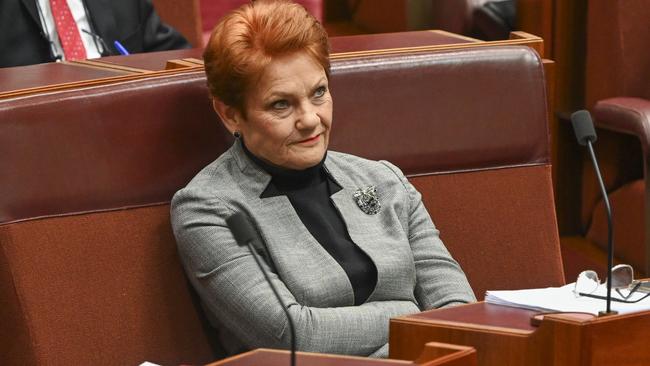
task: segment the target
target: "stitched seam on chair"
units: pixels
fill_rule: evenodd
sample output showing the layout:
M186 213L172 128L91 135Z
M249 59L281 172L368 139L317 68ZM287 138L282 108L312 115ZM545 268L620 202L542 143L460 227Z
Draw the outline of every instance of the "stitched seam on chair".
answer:
M90 214L101 213L134 209L152 207L165 205L170 203L170 201L162 201L153 203L137 205L131 205L109 208L63 213L37 216L31 217L12 220L0 223L0 228L7 225L24 222L34 221L52 218L57 218Z
M498 170L516 168L521 168L552 165L548 162L541 162L537 163L516 164L504 166L492 167L478 168L474 168L455 170L451 170L435 172L430 172L410 174L405 174L407 178L412 178L426 176L441 175L458 174L467 173L488 171L493 170Z

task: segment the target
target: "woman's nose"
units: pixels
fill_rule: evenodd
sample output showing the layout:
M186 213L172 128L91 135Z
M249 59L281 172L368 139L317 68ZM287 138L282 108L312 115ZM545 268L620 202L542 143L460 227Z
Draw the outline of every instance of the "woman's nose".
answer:
M317 108L309 103L300 107L299 113L297 117L296 126L297 129L312 129L316 127L320 124L320 117L318 113L318 108Z

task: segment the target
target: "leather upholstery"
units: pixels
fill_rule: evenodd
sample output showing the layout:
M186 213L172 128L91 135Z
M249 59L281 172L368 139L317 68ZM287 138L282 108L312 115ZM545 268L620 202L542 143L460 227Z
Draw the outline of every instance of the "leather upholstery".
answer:
M0 338L11 341L0 343L0 357L6 365L41 364L138 364L146 360L164 364L205 363L216 359L218 350L211 345L213 341L178 261L175 242L170 228L168 203L173 193L187 182L199 169L217 156L229 142L230 137L219 125L208 99L203 72L193 72L4 100L0 101L0 143L2 147L0 189L4 192L0 201L0 282L3 288L0 294L0 322L10 326L0 328Z
M650 52L647 52L648 39L647 35L650 34L650 7L646 0L629 0L625 1L611 0L602 0L589 3L587 18L587 47L585 87L586 107L591 108L600 100L615 97L631 97L650 98L650 84L646 81L650 80Z
M631 135L637 136L641 145L646 159L650 156L650 99L627 97L616 97L598 101L594 108L594 114L595 122L598 127L605 127L609 130Z
M160 364L203 364L215 358L208 332L204 331L204 322L199 303L193 297L179 261L169 222L169 206L164 204L134 209L64 216L42 220L38 219L0 226L1 264L11 272L10 277L0 277L0 283L13 285L12 307L8 309L4 306L7 295L3 293L0 314L3 324L0 334L3 340L0 353L4 365L138 365L146 360ZM7 344L16 348L4 350Z
M73 90L0 101L0 111L3 121L0 142L3 151L0 166L5 173L0 181L0 191L11 193L0 196L0 224L37 217L112 209L169 201L173 192L186 183L199 169L218 156L229 142L230 137L220 125L208 99L203 71L198 71L170 77L159 77L98 87Z
M212 337L181 271L169 230L168 203L174 192L230 145L231 139L211 109L203 73L192 71L146 79L0 100L0 243L0 324L0 339L0 357L6 365L99 363L132 364L146 360L165 364L209 362L217 356ZM335 102L331 149L375 159L386 159L401 167L425 196L425 203L441 232L442 239L465 270L479 298L485 289L534 287L561 285L563 278L551 186L545 82L540 58L526 47L498 47L472 50L350 59L333 61L331 87Z
M373 159L387 159L397 165L407 174L438 173L540 164L549 164L549 134L546 122L546 96L544 87L530 87L545 83L540 59L535 53L518 47L496 47L490 49L416 55L399 55L391 57L372 57L338 61L332 65L333 77L331 91L335 102L331 148ZM374 74L366 73L367 69L375 70ZM496 98L484 98L489 94Z

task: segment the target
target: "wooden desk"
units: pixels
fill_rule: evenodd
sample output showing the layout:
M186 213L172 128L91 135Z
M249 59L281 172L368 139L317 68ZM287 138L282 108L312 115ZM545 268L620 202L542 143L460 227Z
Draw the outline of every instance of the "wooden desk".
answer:
M422 352L416 361L384 359L373 359L365 357L360 357L313 353L301 352L296 352L296 365L303 366L405 366L409 365L416 366L477 366L476 352L473 347L459 346L432 342L425 345ZM208 366L288 366L290 362L290 352L285 350L258 349L209 364Z
M48 85L67 84L73 84L94 79L112 78L132 74L132 72L108 69L100 67L90 67L67 63L48 63L25 66L6 68L0 68L0 97L11 94L12 91L18 91L22 90L30 92L38 92Z
M202 49L185 49L180 50L135 54L127 56L112 56L88 60L65 62L56 62L16 67L0 68L0 99L24 95L28 95L57 90L74 88L100 84L112 83L164 74L175 73L181 71L191 71L195 68L203 68L200 64L193 64L194 68L190 67L181 70L177 69L167 70L166 65L169 60L180 59L190 59L201 58Z
M538 312L489 304L482 302L453 308L434 310L408 316L392 319L390 325L390 358L411 360L419 355L424 344L433 341L476 347L479 365L573 366L650 365L650 349L647 345L650 326L650 311L632 314L619 315L599 318L580 314L557 314L545 316L538 327L531 326L530 318Z

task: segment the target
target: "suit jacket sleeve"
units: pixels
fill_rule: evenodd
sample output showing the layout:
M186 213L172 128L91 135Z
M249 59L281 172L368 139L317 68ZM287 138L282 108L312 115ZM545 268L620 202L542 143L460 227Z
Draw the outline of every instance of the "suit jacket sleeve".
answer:
M434 309L451 305L467 303L477 301L464 273L456 261L452 257L439 237L439 233L434 224L422 201L420 194L397 167L388 162L382 161L394 172L401 181L408 196L407 211L407 227L408 237L414 259L416 270L416 277L415 296L422 310Z
M262 347L289 348L290 338L286 317L247 248L238 246L225 223L225 218L234 213L235 209L227 206L222 200L202 193L197 189L186 189L178 192L172 202L172 224L179 247L179 252L188 276L210 312L241 341L250 348ZM387 301L369 302L359 306L328 308L307 307L299 304L276 273L271 273L271 278L293 317L296 328L298 350L361 355L371 355L387 343L389 318L420 311L412 301ZM266 263L266 270L273 270Z

